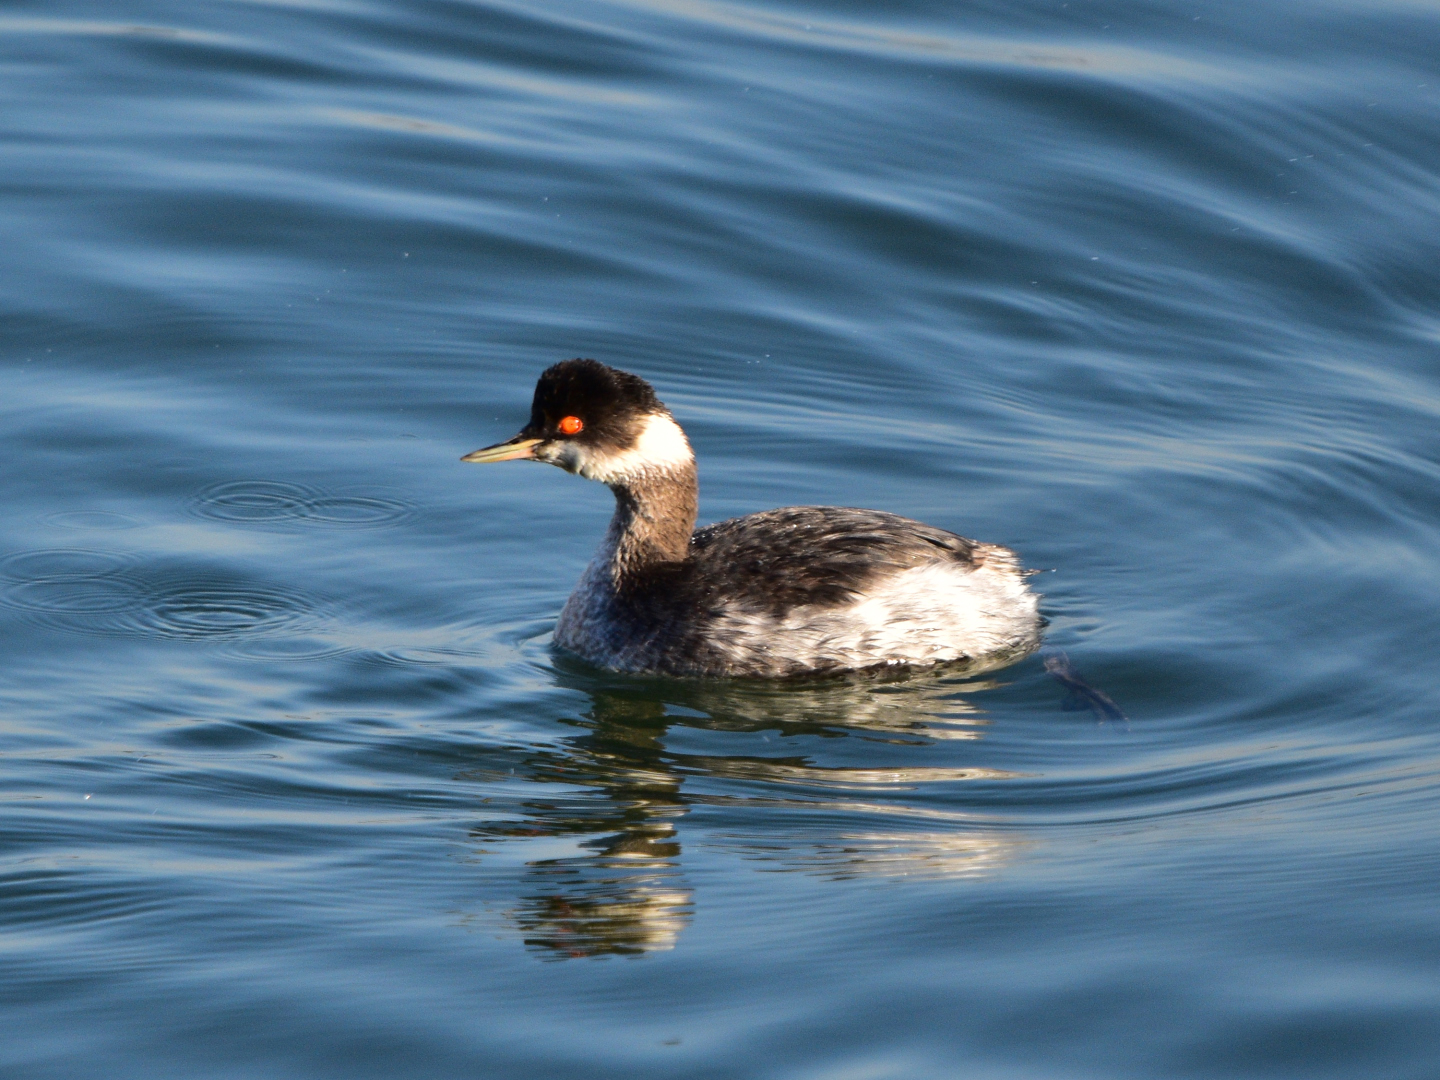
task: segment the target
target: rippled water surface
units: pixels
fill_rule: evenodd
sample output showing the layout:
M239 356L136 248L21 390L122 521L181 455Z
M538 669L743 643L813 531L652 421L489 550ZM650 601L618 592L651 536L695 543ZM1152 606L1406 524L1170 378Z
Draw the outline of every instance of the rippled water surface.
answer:
M0 1020L0 1072L15 1077L1357 1078L1432 1078L1440 1044L1440 749L1436 614L1440 607L1440 8L1417 0L893 3L407 0L19 1L0 6L0 424L7 449L0 523ZM1038 570L1051 641L1128 719L1074 701L1037 656L978 681L942 675L787 686L670 682L612 676L550 651L552 624L610 512L605 489L536 465L462 466L458 456L516 431L542 367L581 354L643 373L688 429L700 457L702 521L795 502L876 506L1017 549Z

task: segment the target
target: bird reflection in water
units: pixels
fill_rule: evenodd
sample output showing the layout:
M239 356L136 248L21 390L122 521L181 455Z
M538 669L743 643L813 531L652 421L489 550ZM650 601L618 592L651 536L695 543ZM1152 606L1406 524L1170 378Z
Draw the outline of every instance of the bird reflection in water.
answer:
M549 959L636 954L672 949L694 913L694 896L681 865L677 821L695 807L708 808L707 822L718 821L724 844L764 869L809 872L836 879L872 876L936 878L984 876L1005 862L1017 842L1010 834L978 828L973 814L908 802L903 794L937 781L1004 779L1014 774L979 767L844 767L819 765L803 756L689 753L666 745L667 732L684 727L697 737L673 742L716 743L703 734L742 733L768 740L800 735L908 746L978 738L986 722L967 695L996 685L949 675L873 677L799 684L688 683L609 675L577 664L558 669L559 685L587 693L591 705L581 718L561 720L583 731L555 746L527 751L514 764L515 778L550 790L515 792L506 817L471 829L484 854L499 855L501 844L524 843L523 895L507 916L527 945ZM853 831L836 832L836 813L857 823ZM785 813L784 828L776 828L775 813ZM867 761L885 756L870 748Z

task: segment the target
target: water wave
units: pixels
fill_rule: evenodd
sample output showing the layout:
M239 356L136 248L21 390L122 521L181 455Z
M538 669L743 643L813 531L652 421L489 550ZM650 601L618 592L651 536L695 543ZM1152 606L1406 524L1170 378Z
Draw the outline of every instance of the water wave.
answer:
M230 523L253 525L312 524L347 528L384 528L403 524L415 513L415 505L405 500L371 494L332 492L289 482L252 480L248 481L227 481L209 486L194 496L190 503L191 512L200 517Z

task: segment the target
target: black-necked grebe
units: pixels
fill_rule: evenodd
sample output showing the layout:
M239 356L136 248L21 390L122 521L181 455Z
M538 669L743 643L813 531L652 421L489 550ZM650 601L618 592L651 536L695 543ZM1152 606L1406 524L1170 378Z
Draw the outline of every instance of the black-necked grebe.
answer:
M886 512L838 507L791 507L752 514L695 530L698 496L695 460L684 432L644 379L590 360L558 362L539 377L528 424L511 440L465 455L466 462L539 460L610 486L618 503L607 534L559 617L554 643L601 667L627 672L678 676L787 677L893 666L923 666L968 661L972 671L1001 667L1036 649L1044 622L1015 553Z

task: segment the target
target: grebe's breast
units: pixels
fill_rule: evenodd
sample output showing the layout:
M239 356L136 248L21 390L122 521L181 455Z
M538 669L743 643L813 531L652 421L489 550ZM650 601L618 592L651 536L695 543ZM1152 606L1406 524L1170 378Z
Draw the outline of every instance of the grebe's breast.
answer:
M1006 548L974 542L944 530L886 512L840 507L788 507L721 522L695 531L686 560L649 565L631 574L618 573L603 546L567 604L556 630L556 643L600 665L626 671L691 676L783 677L891 665L928 665L969 660L978 671L1012 662L1038 646L1042 621L1016 556Z

